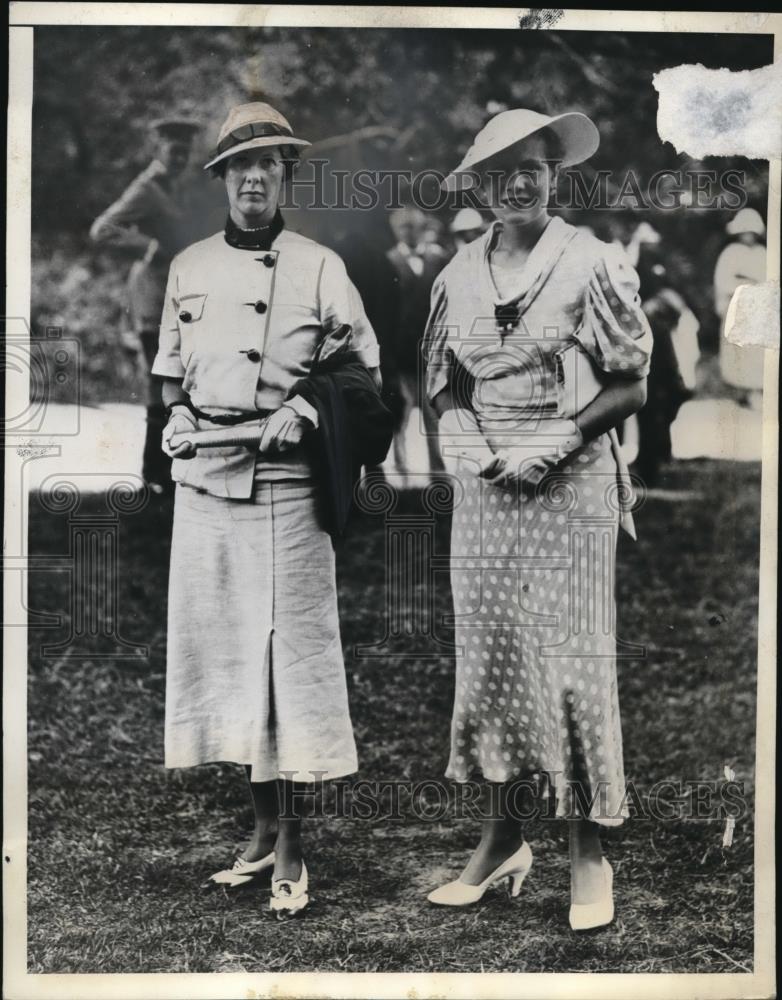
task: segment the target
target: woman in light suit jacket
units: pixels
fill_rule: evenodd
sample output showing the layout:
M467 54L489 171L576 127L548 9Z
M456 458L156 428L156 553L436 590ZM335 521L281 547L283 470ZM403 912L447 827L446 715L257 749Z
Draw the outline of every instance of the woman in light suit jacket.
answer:
M286 229L277 202L296 150L309 143L296 137L285 118L265 103L235 106L221 129L215 154L206 166L225 181L229 210L225 230L182 251L171 264L154 373L162 377L170 418L163 436L177 486L170 573L165 741L165 766L184 767L215 761L232 761L245 766L256 818L251 841L232 867L211 877L214 884L240 885L273 868L271 908L280 916L301 912L308 902L308 875L300 843L301 820L293 807L295 783L346 776L357 769L339 629L332 541L319 521L313 467L304 439L317 423L317 411L300 396L289 398L291 388L320 361L348 352L374 372L379 364L378 347L360 300L337 254ZM239 445L194 452L189 444L173 445L174 434L235 424L263 428L258 452Z

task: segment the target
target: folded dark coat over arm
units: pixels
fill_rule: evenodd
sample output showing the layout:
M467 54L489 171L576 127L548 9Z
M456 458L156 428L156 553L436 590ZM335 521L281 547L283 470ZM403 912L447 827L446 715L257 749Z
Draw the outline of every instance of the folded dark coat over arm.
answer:
M383 403L377 384L364 364L348 354L323 361L305 378L296 383L290 391L289 397L300 395L317 410L319 427L311 434L310 444L322 492L322 510L324 526L334 539L343 536L352 505L354 490L363 466L372 467L380 464L386 458L393 436L393 415Z

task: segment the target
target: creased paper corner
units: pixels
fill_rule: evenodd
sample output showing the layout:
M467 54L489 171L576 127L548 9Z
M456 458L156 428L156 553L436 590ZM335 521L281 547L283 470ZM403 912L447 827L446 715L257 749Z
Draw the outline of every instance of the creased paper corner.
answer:
M661 139L672 143L678 152L697 158L711 155L724 156L742 155L752 159L774 159L782 156L782 60L760 69L734 72L727 69L708 69L701 65L685 64L657 72L653 78L653 84L658 93L657 129Z
M780 286L778 281L769 281L764 283L749 285L739 285L734 292L728 307L725 320L724 335L728 341L742 347L760 347L780 350Z

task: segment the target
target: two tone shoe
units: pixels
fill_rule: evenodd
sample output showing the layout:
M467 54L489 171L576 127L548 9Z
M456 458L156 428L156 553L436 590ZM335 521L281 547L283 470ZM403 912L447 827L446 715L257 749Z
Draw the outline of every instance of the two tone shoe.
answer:
M515 897L519 895L523 882L532 865L532 852L526 841L518 850L478 885L471 885L464 882L460 878L434 890L427 897L430 903L440 906L451 906L455 907L471 905L481 899L490 886L500 881L507 879L510 897Z
M300 915L309 903L308 888L308 874L306 866L303 861L301 874L298 880L272 878L272 895L270 901L270 909L279 921Z
M569 920L571 928L575 931L581 931L595 929L611 923L614 917L613 882L613 871L609 862L604 858L602 862L604 883L602 895L597 901L587 904L572 904L569 913Z
M247 861L241 857L237 858L232 868L219 871L211 876L205 884L204 888L220 887L235 888L246 885L256 880L265 872L274 867L275 855L273 851L261 859L254 862Z

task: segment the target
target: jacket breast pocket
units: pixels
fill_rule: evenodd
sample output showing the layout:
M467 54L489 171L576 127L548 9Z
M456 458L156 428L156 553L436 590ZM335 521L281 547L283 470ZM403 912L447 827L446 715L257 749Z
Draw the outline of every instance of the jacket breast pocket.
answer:
M178 321L186 327L188 324L197 323L202 319L207 298L207 294L193 293L181 295L178 300Z

